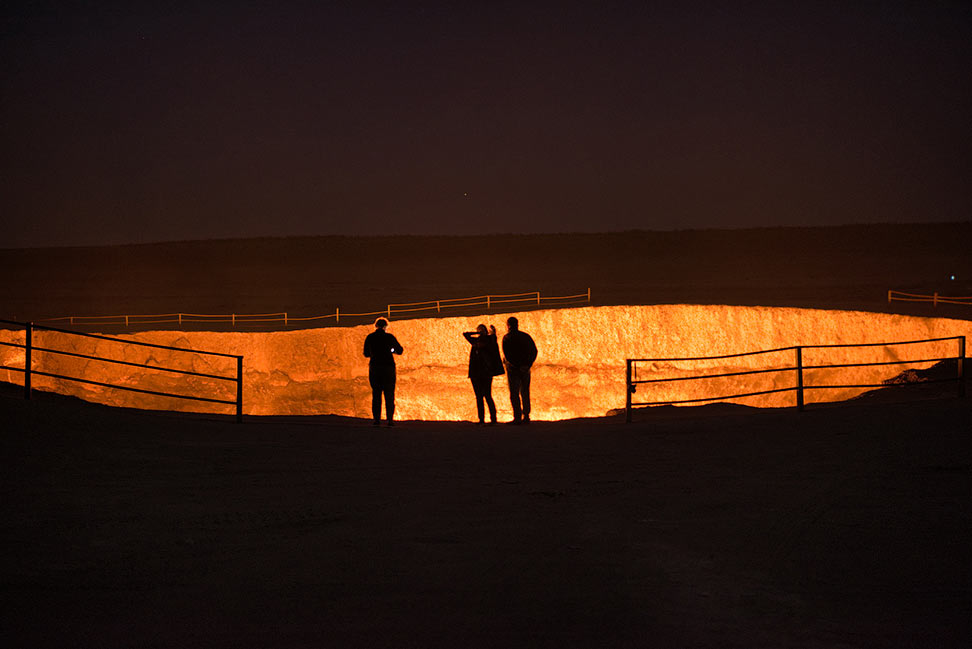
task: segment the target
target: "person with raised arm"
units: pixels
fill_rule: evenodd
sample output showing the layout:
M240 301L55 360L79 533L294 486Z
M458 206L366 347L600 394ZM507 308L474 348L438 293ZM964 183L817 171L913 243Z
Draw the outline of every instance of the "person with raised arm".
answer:
M485 406L488 406L490 417L490 425L496 425L496 407L491 393L491 389L493 377L504 372L503 364L500 358L496 337L496 328L492 325L488 331L486 325L480 324L475 332L463 332L463 336L471 345L468 370L468 375L473 387L477 405L478 421L480 425L485 423Z

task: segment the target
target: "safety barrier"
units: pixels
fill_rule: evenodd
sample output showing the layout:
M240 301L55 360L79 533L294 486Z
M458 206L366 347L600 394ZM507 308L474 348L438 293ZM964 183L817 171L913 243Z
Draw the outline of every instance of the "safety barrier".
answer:
M25 342L22 344L0 341L0 345L24 349L25 353L24 367L0 366L0 370L10 370L24 373L24 398L30 400L32 391L32 374L109 388L158 396L230 405L236 405L236 422L242 422L243 392L243 356L214 352L195 350L127 340L112 337L38 325L34 323L0 320L0 323L22 327L25 331ZM237 395L234 401L215 398L155 391L51 373L33 368L33 352L49 353L120 365L143 368L155 371L167 372L231 382L235 382L237 389ZM132 345L207 356L236 358L236 377L184 370L106 358L62 350L40 347L33 344L33 333L36 329L89 338L117 342L127 345Z
M413 314L433 311L438 314L462 308L484 307L488 310L502 306L519 305L552 306L591 301L591 292L589 287L586 293L566 296L541 296L539 291L518 294L477 296L465 298L452 298L410 303L388 304L384 310L364 313L341 312L340 307L332 314L304 317L295 317L286 312L258 314L203 314L181 313L149 315L87 316L69 316L45 319L41 322L61 322L76 326L123 326L127 328L143 325L166 324L176 324L180 327L187 324L229 324L233 327L255 324L281 323L286 326L331 320L339 324L341 319L384 316L390 319L396 315Z
M710 402L791 391L796 391L796 406L800 412L804 410L805 390L852 388L857 389L889 387L902 384L806 385L804 371L856 367L902 365L953 360L957 361L957 375L953 378L925 381L922 383L950 382L956 381L958 385L958 397L965 397L964 361L966 346L966 336L897 342L849 344L805 345L719 356L680 358L626 359L626 421L630 423L633 408L640 406L669 405ZM775 372L795 372L794 386L774 389L692 399L634 402L632 396L640 385L764 374ZM845 363L822 365L803 365L803 350L810 349L853 348L919 344L945 341L956 340L958 349L956 356L861 363ZM662 363L717 360L783 352L794 352L794 365L716 374L686 376L673 378L638 379L637 363Z
M952 297L942 296L935 292L931 295L914 294L893 290L888 290L888 303L890 304L894 301L932 303L935 308L940 304L952 304L957 305L972 306L972 297Z

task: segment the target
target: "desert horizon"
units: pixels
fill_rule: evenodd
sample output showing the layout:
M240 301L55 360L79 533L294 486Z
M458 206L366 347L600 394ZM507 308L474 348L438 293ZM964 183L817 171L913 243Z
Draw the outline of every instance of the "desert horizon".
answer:
M523 235L373 237L310 237L222 240L80 248L0 249L0 268L5 278L0 294L0 316L20 321L75 316L169 313L255 313L286 312L295 317L323 315L339 309L352 314L379 311L389 304L484 295L540 291L546 295L570 295L591 289L592 306L631 304L716 304L847 309L970 319L968 307L941 305L933 311L926 304L887 303L888 289L967 296L972 294L972 265L964 243L972 238L972 221L930 225L920 224Z

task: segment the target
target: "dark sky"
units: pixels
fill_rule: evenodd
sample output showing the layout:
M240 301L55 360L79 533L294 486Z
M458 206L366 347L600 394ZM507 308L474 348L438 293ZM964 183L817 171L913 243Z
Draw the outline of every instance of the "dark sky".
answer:
M90 2L49 4L7 0L2 9L2 121L2 247L99 244L209 238L332 234L550 232L969 220L972 209L972 7L961 2L642 2L466 3L266 2L252 3Z

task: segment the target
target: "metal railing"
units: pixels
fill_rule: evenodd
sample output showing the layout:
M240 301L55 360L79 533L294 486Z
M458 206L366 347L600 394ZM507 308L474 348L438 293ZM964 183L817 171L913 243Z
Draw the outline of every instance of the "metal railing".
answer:
M842 385L805 385L805 371L857 367L902 365L955 360L957 364L956 377L922 381L922 384L957 381L959 398L965 396L964 364L966 345L965 335L944 338L882 343L805 345L718 356L679 358L626 359L626 422L631 423L632 408L640 406L669 405L720 401L769 394L796 391L796 408L803 412L805 404L805 391L813 389L860 389L889 387L908 384L889 383ZM775 372L795 372L794 385L789 387L691 399L634 402L632 395L636 393L638 385L654 384L772 373ZM947 341L957 341L957 356L860 363L841 363L821 365L803 365L803 351L807 349L850 348L909 345ZM714 374L684 376L671 378L638 379L637 363L708 361L793 351L794 365Z
M933 307L937 307L940 304L952 304L957 305L972 306L972 297L953 297L943 296L935 292L931 295L917 294L908 293L894 290L888 290L888 303L890 304L894 301L932 303Z
M114 389L151 395L236 406L236 422L242 422L243 392L243 356L215 352L195 350L129 340L39 325L34 323L5 320L0 320L0 323L22 327L25 331L25 344L0 341L0 345L25 349L25 362L23 368L4 365L0 366L0 370L10 370L24 373L24 398L30 400L32 391L31 375L43 376ZM231 382L236 384L237 392L235 400L230 400L149 390L53 373L35 369L32 365L34 351L146 369ZM201 355L236 359L236 377L205 373L120 360L37 346L33 344L33 333L36 329L144 347Z
M591 302L591 292L589 287L585 293L565 296L542 296L539 291L515 294L478 296L462 298L450 298L420 302L388 304L384 310L364 313L342 312L339 307L331 314L303 317L295 317L286 312L255 314L208 314L178 313L142 315L88 316L68 316L44 319L40 322L59 322L77 326L131 326L162 324L176 324L181 326L188 324L229 324L233 327L255 324L281 323L285 326L333 319L337 325L341 319L384 316L390 319L396 315L409 315L425 312L441 313L462 308L484 307L488 310L501 306L518 305L561 305L576 302Z

